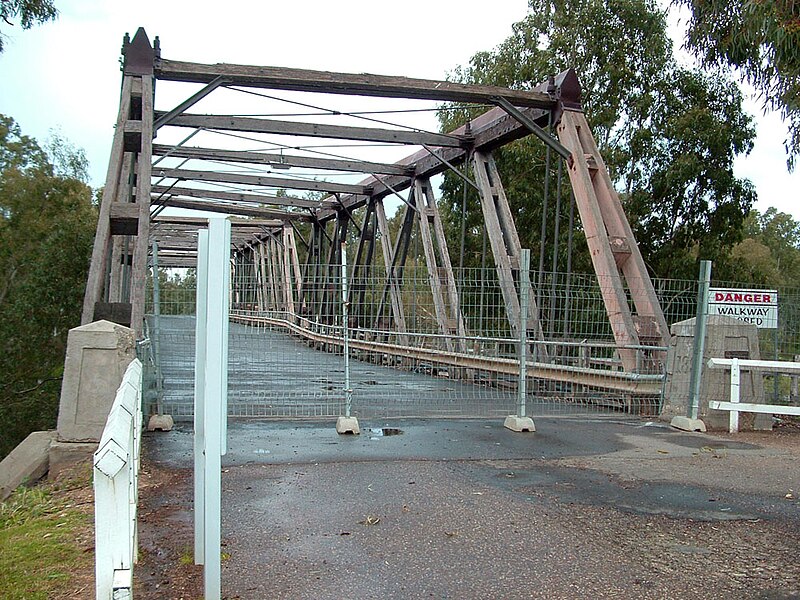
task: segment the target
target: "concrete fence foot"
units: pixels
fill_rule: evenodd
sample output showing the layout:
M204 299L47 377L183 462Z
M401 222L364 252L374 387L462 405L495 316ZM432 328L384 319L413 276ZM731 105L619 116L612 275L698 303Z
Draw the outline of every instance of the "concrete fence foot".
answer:
M341 416L337 418L336 427L337 434L349 434L356 435L360 434L360 429L358 421L356 417L347 417Z
M533 420L529 417L521 417L514 415L509 415L504 422L504 427L515 432L535 432L535 426Z
M699 419L695 419L685 416L674 416L670 423L670 426L677 429L693 432L706 432L706 427L703 421Z

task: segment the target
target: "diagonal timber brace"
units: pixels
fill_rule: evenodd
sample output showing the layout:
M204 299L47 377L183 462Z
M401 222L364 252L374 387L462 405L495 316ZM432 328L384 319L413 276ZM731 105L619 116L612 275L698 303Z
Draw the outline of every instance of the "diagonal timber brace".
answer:
M443 227L435 198L429 179L416 179L412 188L415 197L420 236L422 241L436 316L440 332L445 335L445 343L447 350L452 352L457 347L460 352L466 352L466 330ZM455 345L452 336L457 337Z
M519 271L521 244L504 189L493 157L490 153L474 152L473 166L480 193L480 200L486 229L495 261L500 286L508 320L514 335L519 335L520 309L519 295L516 287L514 273ZM539 308L534 299L535 295L529 291L528 329L533 331L532 341L543 341L544 335L539 316ZM536 358L547 363L549 354L545 344L536 344Z
M584 231L612 330L619 348L619 353L625 370L631 372L655 368L664 361L663 351L653 351L648 358L652 365L640 364L638 350L629 347L641 345L669 346L669 331L651 280L616 192L583 113L576 110L565 110L557 129L560 141L572 154L573 162L568 171Z

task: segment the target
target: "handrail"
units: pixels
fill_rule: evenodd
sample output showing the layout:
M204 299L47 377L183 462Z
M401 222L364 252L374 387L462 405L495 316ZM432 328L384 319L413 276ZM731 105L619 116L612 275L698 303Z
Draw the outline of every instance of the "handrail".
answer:
M776 373L800 374L800 362L754 360L734 358L730 359L710 358L707 364L709 368L714 369L729 368L731 373L730 402L709 401L709 408L716 410L722 410L729 411L729 433L738 433L739 425L739 412L749 412L771 414L796 415L800 417L800 407L769 404L740 403L740 370L771 371Z
M528 376L555 381L569 380L582 385L640 395L657 395L661 392L664 376L660 374L641 374L563 365L553 365L541 362L528 364L527 368ZM489 357L481 357L470 354L443 352L433 349L357 339L353 339L349 342L352 348L419 360L427 360L447 366L482 370L507 375L516 375L518 370L518 360L509 358ZM280 326L308 340L339 346L343 345L342 338L330 334L314 332L288 320L249 314L244 311L235 311L231 312L231 320L235 322Z

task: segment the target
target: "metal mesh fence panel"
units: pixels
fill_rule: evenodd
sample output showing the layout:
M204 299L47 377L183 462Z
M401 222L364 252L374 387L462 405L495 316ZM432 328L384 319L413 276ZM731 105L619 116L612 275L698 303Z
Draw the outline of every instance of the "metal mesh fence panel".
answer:
M503 281L494 268L455 270L452 277L414 264L389 271L377 265L351 267L348 298L353 415L366 417L419 416L500 416L514 413L519 377L518 318L518 282ZM341 274L340 267L304 265L302 278L285 277L279 265L266 262L260 269L239 265L232 278L228 412L233 416L288 417L331 417L343 414L344 380ZM657 414L661 407L667 351L664 341L641 326L636 344L619 335L624 315L607 310L608 284L591 274L532 272L526 360L528 366L527 401L531 414ZM191 272L162 287L157 333L165 410L180 419L192 415L194 332L194 286ZM781 289L778 329L758 331L759 357L787 360L800 353L800 290ZM658 279L652 282L668 326L695 317L698 281ZM763 374L763 386L777 403L796 399L795 380ZM628 281L623 290L629 311L636 312L636 299L647 287ZM725 399L723 388L707 392L714 399Z

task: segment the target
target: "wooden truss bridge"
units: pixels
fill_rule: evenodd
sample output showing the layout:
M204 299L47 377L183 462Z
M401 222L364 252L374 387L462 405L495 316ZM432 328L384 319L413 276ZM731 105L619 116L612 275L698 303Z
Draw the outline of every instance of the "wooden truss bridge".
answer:
M477 191L509 329L515 333L520 321L519 282L521 242L493 151L532 133L564 160L624 373L635 374L641 365L635 347L652 346L651 360L662 363L669 333L659 302L618 197L581 108L579 81L571 69L527 91L399 77L226 64L199 64L162 58L158 38L151 44L143 28L131 39L124 39L121 97L83 309L83 323L103 318L129 324L141 334L149 254L156 241L160 267L192 267L196 260L196 228L206 226L203 219L161 216L164 206L232 214L233 305L248 272L258 281L254 304L279 303L294 328L305 322L324 322L338 291L331 285L314 285L340 267L341 242L355 233L358 241L351 267L351 295L365 297L358 278L369 265L380 264L386 275L380 293L370 299L380 307L371 323L365 315L352 315L363 326L394 331L396 346L403 347L407 315L400 287L413 230L422 242L439 336L446 341L439 353L464 356L468 329L431 178L450 169ZM446 134L402 128L358 127L247 116L191 113L192 106L222 87L261 93L270 90L411 99L494 106L467 124ZM406 145L419 149L401 161L386 163L285 151L250 151L187 144L198 131L241 136L269 135ZM154 110L154 93L158 81L192 83L201 89L167 112ZM275 171L288 168L364 175L357 184L276 176ZM403 214L398 233L391 235L384 201L401 197ZM531 343L545 339L536 302L531 301L527 321ZM160 131L187 128L191 133L178 144L153 143ZM551 358L543 344L536 359L545 366ZM219 164L242 166L245 172L218 169ZM164 167L166 157L183 160L179 166ZM544 129L554 123L557 139Z

